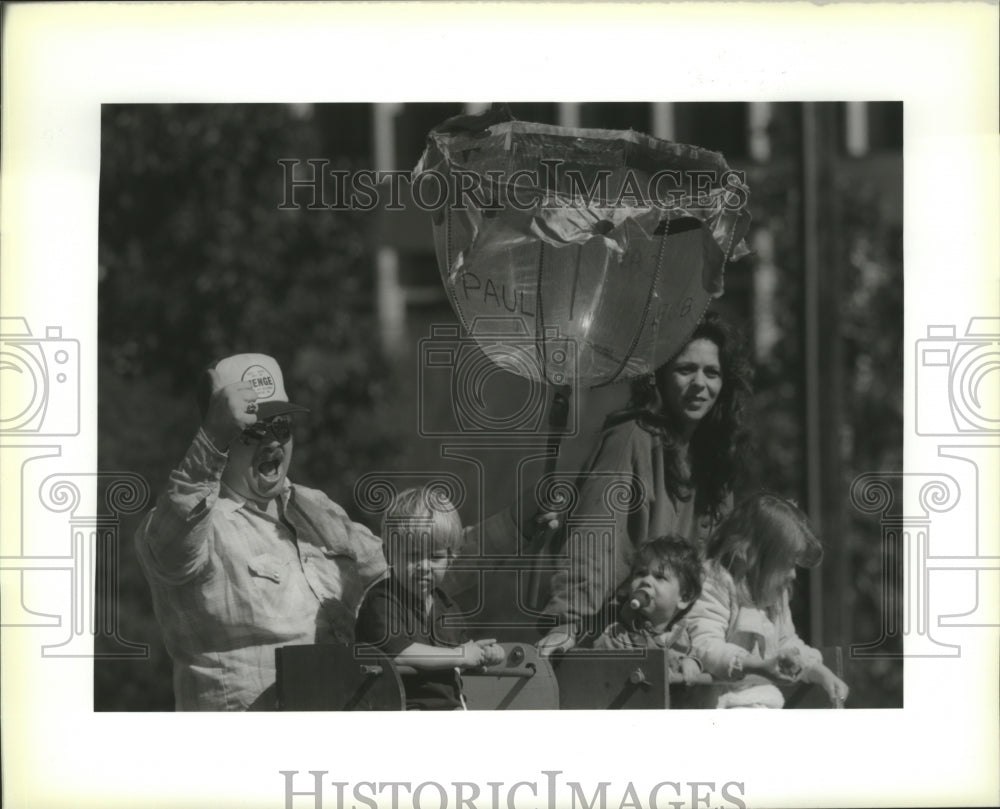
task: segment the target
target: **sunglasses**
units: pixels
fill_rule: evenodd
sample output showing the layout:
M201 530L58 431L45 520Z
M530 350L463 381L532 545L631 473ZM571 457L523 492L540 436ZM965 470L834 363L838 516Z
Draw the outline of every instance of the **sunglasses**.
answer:
M277 441L282 444L289 440L292 434L292 422L288 416L276 416L264 421L260 421L245 429L240 437L244 444L263 441L270 435Z

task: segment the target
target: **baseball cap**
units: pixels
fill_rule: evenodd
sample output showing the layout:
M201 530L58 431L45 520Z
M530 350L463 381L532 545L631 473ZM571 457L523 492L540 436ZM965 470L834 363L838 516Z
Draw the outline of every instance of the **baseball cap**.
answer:
M231 356L220 360L215 367L220 383L223 387L239 382L249 382L257 395L258 419L262 420L284 414L309 412L307 408L290 403L287 396L280 367L275 359L267 355L255 353L247 353Z

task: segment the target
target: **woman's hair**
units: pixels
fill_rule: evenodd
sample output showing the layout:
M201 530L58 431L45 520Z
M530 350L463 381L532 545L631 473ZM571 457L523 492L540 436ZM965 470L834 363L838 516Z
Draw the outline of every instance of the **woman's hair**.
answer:
M447 496L438 487L409 488L398 494L383 515L382 530L386 559L391 566L405 554L430 554L436 551L447 550L455 554L462 543L463 537L461 521L457 512Z
M678 579L681 598L686 601L694 602L701 593L703 577L702 559L698 547L685 537L669 534L642 542L631 559L629 580L650 573L657 573L669 568Z
M779 594L774 587L775 578L795 567L815 567L822 559L822 546L812 530L805 514L790 501L769 493L761 493L742 501L720 525L708 543L705 557L729 572L742 598L749 603L765 608L777 606L775 600Z
M675 444L680 429L676 414L664 412L661 390L675 356L653 374L633 380L630 401L626 408L610 415L604 424L608 427L636 418L644 428L661 436L666 448L675 450L674 456L665 463L666 487L672 498L686 501L695 491L695 508L698 513L717 517L724 501L744 467L749 435L746 425L752 392L752 369L741 336L713 312L707 312L683 348L695 340L706 339L715 344L719 353L722 387L716 402L697 427L690 442L691 468L689 478L684 474Z

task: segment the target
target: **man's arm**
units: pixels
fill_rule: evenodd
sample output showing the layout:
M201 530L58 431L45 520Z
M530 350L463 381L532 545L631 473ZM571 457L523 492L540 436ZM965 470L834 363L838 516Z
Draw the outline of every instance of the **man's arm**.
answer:
M171 583L180 583L192 579L205 567L210 551L211 527L210 513L218 497L222 475L227 463L229 445L247 427L256 422L256 414L247 412L247 406L257 398L249 383L242 382L220 388L217 371L210 370L213 390L204 422L180 464L170 475L167 488L141 526L136 536L136 547L144 566L148 572Z
M211 528L210 513L218 497L222 472L226 465L227 455L220 452L200 429L179 466L170 474L166 490L158 499L156 506L141 525L136 537L137 549L147 571L166 581L179 584L194 578L206 564L210 549Z

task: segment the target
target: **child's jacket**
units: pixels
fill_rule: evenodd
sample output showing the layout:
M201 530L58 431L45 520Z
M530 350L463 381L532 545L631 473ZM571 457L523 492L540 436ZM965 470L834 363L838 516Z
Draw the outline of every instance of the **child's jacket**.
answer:
M708 563L701 595L687 616L694 656L701 662L704 669L716 679L729 680L740 667L736 664L752 652L765 658L786 650L797 649L803 668L822 663L822 655L816 650L806 645L797 635L792 621L787 593L775 613L771 617L763 610L741 600L734 582L729 572L714 563ZM728 686L724 690L739 690L770 682L765 678L750 674L739 682Z
M603 649L659 648L672 650L682 656L692 656L692 643L686 620L682 618L667 630L657 633L648 628L638 628L619 621L608 626L594 642L594 648Z
M358 641L374 645L391 657L395 657L414 643L443 647L458 647L469 639L457 608L446 592L439 588L433 590L433 604L430 613L426 613L418 598L401 585L394 573L371 588L363 603L359 614L356 633ZM461 679L457 669L429 670L418 670L414 673L402 676L408 710L454 710L462 707Z

